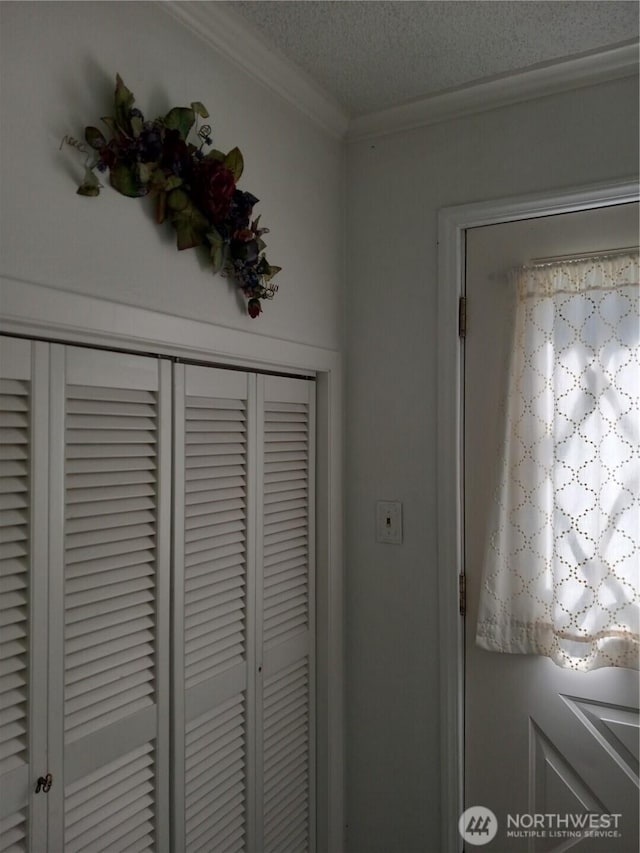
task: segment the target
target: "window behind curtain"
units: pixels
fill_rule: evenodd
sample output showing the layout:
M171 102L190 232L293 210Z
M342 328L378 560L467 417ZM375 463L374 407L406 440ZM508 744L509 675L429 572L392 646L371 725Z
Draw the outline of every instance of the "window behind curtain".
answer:
M504 445L494 523L485 565L476 640L488 650L545 655L561 666L585 671L604 666L638 667L640 597L639 584L640 380L639 258L636 252L521 268L514 275L518 295L509 378Z

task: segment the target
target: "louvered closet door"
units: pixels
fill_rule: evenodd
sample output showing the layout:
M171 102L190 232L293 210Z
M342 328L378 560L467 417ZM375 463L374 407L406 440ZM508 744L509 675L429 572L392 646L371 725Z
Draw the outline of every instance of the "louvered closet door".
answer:
M79 348L52 347L52 398L65 408L52 418L64 426L51 439L60 449L60 470L52 470L52 487L63 495L63 538L52 547L60 552L64 576L56 578L52 599L52 630L53 654L51 697L52 708L57 707L59 689L62 720L52 720L51 740L56 744L62 732L64 779L51 803L51 850L121 853L168 850L168 757L169 575L171 452L171 383L169 363L155 359Z
M47 398L47 345L10 338L0 338L0 851L43 851L46 844L46 795L34 795L35 778L47 772L46 733L46 556Z
M175 421L174 686L174 850L192 853L231 853L253 849L251 792L254 713L254 595L253 564L249 556L255 546L254 526L255 508L249 486L250 471L255 468L254 403L247 402L256 380L245 373L193 366L176 365L174 376Z
M314 709L315 657L314 534L315 382L266 376L258 378L259 493L258 506L259 530L257 560L259 614L257 639L258 650L259 777L261 781L258 797L259 850L268 853L301 853L315 850L315 716Z

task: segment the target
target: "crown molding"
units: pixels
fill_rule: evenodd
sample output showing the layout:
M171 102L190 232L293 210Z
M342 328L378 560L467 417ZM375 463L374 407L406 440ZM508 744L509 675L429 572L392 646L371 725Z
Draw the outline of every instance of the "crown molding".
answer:
M606 50L543 65L443 92L405 104L351 118L346 110L308 75L278 50L262 40L246 19L221 3L196 0L155 0L158 6L254 79L279 95L333 136L353 142L409 130L624 77L639 76L638 40Z
M442 93L406 104L357 117L350 122L346 138L349 142L362 140L408 130L554 94L630 76L638 76L639 68L638 41L612 49L527 70Z
M243 70L254 79L277 93L333 136L343 138L349 125L349 114L304 72L274 48L269 46L254 33L247 21L229 9L216 2L198 2L194 0L157 0L159 6L174 18Z

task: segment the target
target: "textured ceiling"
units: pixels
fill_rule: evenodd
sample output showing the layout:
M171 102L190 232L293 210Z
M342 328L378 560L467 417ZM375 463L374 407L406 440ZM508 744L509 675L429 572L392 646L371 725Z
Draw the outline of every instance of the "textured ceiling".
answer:
M237 17L241 16L263 40L305 71L353 116L362 115L484 80L628 42L638 37L639 7L635 0L550 0L520 0L516 2L488 0L375 0L287 0L252 2L237 1L223 4Z

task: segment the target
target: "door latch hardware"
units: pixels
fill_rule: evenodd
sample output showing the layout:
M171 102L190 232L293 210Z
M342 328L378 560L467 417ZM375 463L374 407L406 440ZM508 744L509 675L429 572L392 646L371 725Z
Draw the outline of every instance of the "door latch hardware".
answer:
M47 793L50 789L52 784L53 778L51 773L47 773L45 777L41 776L38 778L35 790L35 794L40 792Z

